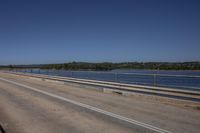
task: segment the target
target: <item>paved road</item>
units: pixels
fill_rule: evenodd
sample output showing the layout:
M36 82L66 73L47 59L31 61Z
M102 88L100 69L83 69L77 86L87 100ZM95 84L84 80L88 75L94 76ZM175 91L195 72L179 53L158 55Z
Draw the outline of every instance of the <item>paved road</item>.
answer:
M108 133L132 133L137 132L141 133L150 132L156 132L165 133L163 132L198 133L200 130L200 111L194 108L200 105L199 103L195 103L162 98L154 98L147 96L137 94L131 97L126 97L114 94L108 94L86 88L75 86L58 84L30 79L25 77L2 73L0 71L0 122L6 130L7 132L16 133L33 133L37 132L48 133L80 133L84 132L101 133L103 132Z

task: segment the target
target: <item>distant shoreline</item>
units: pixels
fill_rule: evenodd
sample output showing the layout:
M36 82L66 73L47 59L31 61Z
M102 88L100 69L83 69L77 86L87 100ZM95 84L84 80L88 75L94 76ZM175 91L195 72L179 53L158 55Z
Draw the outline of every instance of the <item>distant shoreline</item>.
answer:
M175 70L191 70L200 71L200 62L198 61L196 62L126 62L116 63L108 62L98 63L80 62L58 63L60 64L45 64L27 65L12 65L0 66L0 68L15 69L20 69L37 68L44 69L69 70L75 70L102 71L121 70L128 70L132 69L137 70Z

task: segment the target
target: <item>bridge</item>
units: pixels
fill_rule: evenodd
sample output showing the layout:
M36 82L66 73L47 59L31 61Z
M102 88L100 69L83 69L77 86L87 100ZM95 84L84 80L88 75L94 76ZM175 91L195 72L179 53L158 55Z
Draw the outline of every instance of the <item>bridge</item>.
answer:
M168 133L189 132L198 133L200 130L200 115L199 110L200 106L199 99L200 94L196 91L179 90L161 87L154 87L138 85L133 85L100 81L64 77L33 74L6 72L0 71L0 121L2 126L7 132L26 133L38 132L47 133L53 133L57 132L61 133L70 132L108 132L119 133L123 132L132 133L143 133L147 132Z

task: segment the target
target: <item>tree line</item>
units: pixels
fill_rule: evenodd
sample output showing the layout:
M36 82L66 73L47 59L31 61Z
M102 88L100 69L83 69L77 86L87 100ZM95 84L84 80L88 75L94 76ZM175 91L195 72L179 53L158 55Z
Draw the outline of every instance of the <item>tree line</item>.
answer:
M114 63L109 62L97 63L79 62L68 62L70 63L51 64L30 65L14 65L4 66L0 66L0 68L7 68L11 69L18 68L31 68L50 69L54 69L61 70L59 69L68 70L86 70L103 71L107 71L117 69L142 69L161 70L200 70L200 62L176 62L172 63L168 62L132 62Z

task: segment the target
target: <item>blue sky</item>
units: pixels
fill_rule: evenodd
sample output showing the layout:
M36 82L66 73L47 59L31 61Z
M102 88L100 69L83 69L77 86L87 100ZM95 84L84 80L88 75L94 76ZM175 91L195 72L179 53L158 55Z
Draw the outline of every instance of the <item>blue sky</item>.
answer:
M172 62L177 61L200 61L200 1L196 0L132 0L128 1L124 0L119 1L115 0L93 0L89 1L85 0L60 1L28 0L9 0L5 1L1 0L0 3L0 65L9 64L30 64L53 63L60 63L72 61L100 62L109 61L115 62L132 61L168 61Z

